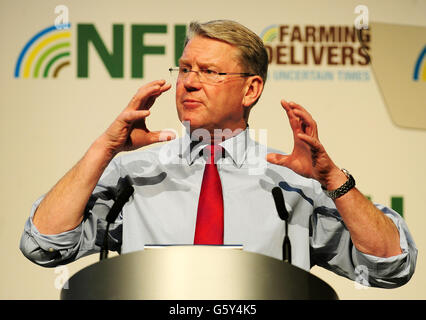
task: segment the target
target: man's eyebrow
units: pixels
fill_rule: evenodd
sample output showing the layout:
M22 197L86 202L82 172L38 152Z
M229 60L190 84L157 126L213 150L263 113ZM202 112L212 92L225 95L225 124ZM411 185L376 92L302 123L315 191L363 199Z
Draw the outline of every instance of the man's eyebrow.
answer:
M190 63L186 60L181 58L178 60L178 64L188 64Z
M206 63L201 62L197 63L200 67L205 68L210 68L212 67L217 68L217 65L214 63ZM188 60L180 58L178 61L179 65L190 65L192 64Z

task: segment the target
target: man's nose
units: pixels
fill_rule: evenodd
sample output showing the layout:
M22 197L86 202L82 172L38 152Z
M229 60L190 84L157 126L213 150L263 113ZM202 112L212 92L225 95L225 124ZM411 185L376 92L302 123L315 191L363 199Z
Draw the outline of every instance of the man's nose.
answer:
M197 90L201 88L201 83L199 78L199 74L196 72L190 71L187 75L183 80L184 85L187 90Z

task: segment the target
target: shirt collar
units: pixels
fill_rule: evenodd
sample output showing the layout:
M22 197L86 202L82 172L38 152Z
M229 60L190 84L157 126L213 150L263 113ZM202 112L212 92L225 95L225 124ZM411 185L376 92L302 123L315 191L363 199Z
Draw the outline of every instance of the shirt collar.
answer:
M239 168L241 167L246 159L247 153L247 149L248 145L251 140L249 134L248 126L246 129L234 136L225 140L219 144L224 150L225 157L228 157L232 159L234 165ZM183 136L182 142L183 146L179 155L181 158L185 158L188 164L188 165L192 165L197 158L199 158L203 149L208 143L199 142L198 140L192 141L190 136L188 133Z

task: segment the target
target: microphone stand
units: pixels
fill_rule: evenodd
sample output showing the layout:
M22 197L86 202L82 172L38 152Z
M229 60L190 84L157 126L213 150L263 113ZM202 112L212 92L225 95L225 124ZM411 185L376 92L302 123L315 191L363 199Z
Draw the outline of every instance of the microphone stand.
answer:
M108 258L108 254L109 250L108 245L108 240L110 224L114 222L118 216L119 213L121 212L124 205L127 202L134 191L134 189L130 182L129 178L127 176L124 178L119 180L118 185L118 189L117 196L114 203L109 212L106 218L107 224L104 236L103 242L100 253L100 260L104 260L104 259Z
M283 242L283 261L285 261L291 264L292 259L291 258L291 245L290 240L288 236L288 224L286 220L285 223L285 234Z
M290 240L288 234L288 222L289 214L285 206L284 196L280 187L275 187L272 189L272 193L278 214L280 218L284 221L285 225L285 235L283 241L282 251L283 261L287 262L291 264L292 259L291 256L291 245Z

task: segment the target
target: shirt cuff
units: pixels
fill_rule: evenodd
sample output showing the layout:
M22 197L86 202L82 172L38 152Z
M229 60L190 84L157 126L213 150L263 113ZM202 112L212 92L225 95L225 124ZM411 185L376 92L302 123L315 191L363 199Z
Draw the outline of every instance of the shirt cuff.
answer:
M389 257L379 257L363 253L353 246L352 257L355 268L355 281L365 286L388 287L388 288L401 286L407 282L411 277L414 271L417 253L417 250L413 244L408 241L406 233L409 230L404 227L405 224L401 218L397 218L392 214L386 214L394 223L398 229L399 232L401 253L397 255Z
M31 212L30 217L27 222L25 229L31 235L34 240L40 247L42 249L49 252L68 250L76 245L79 241L81 236L82 228L82 223L74 229L62 233L49 235L44 234L40 233L36 227L33 222L33 217L39 205L43 199L43 196L34 203Z

